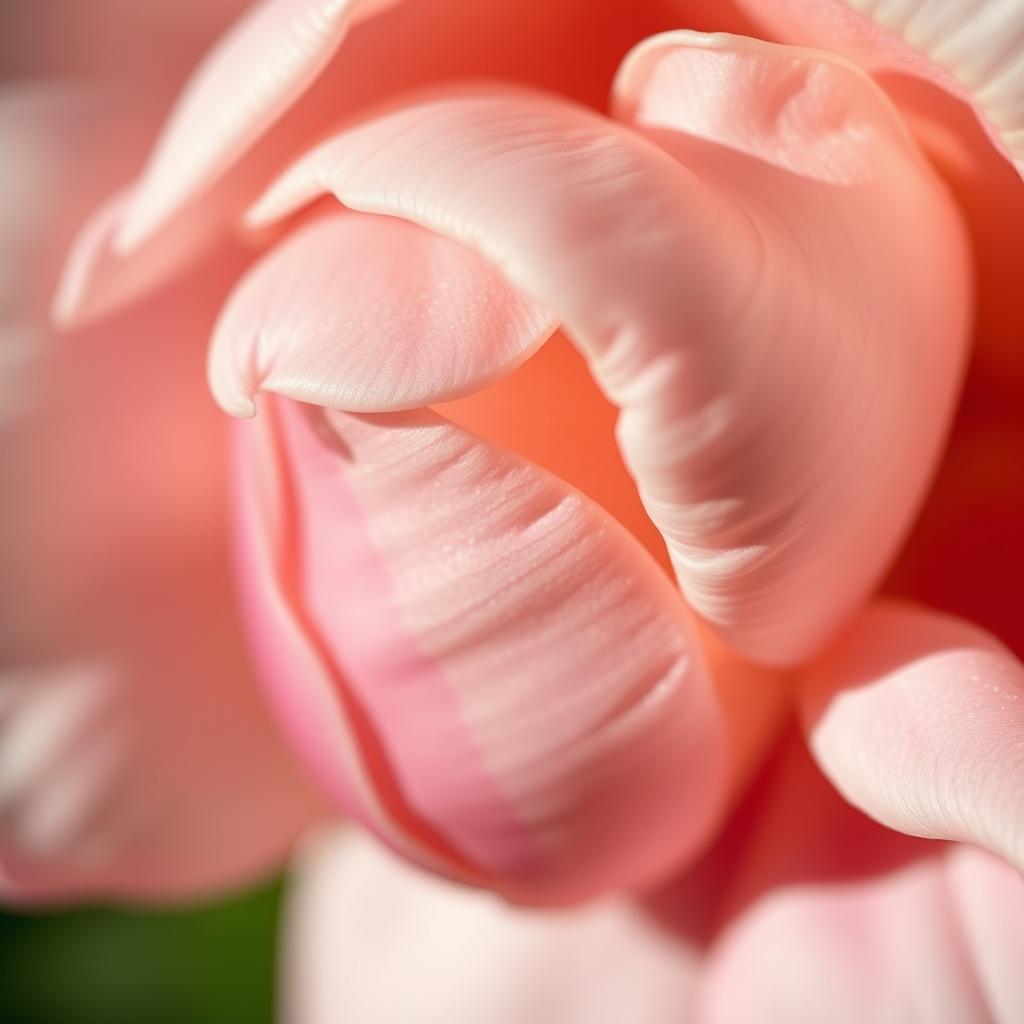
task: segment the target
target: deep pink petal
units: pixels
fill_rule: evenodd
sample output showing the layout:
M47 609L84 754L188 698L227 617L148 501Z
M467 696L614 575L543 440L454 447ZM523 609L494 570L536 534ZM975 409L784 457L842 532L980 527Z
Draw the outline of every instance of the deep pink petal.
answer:
M406 221L337 212L298 230L247 274L230 298L215 332L210 359L211 390L223 408L234 414L252 415L257 391L271 391L309 402L354 411L381 411L411 408L451 399L482 387L525 360L555 329L552 314L522 296L489 264L472 251Z
M683 602L645 550L605 513L562 482L427 411L367 417L328 412L276 398L238 428L242 543L251 631L274 696L300 749L341 804L404 852L462 877L486 880L520 899L568 899L649 879L696 849L719 817L753 734L742 720L765 714L764 701L737 691L718 697Z
M899 604L881 604L866 612L804 680L803 713L813 749L821 767L848 799L885 825L916 835L964 840L988 847L1024 867L1024 668L1003 646L981 630L954 618Z
M514 907L493 894L474 891L431 877L403 863L367 839L351 832L322 836L303 853L289 894L284 933L284 1009L289 1024L331 1024L347 1020L380 1024L514 1024L553 1020L561 1024L677 1024L687 1021L698 960L697 950L664 929L637 904L613 899L573 910L541 911Z
M773 663L799 660L815 649L879 580L917 507L949 419L967 337L968 271L960 226L951 204L881 93L855 69L831 59L742 40L687 36L666 41L657 61L636 64L620 85L631 117L686 165L636 135L566 103L529 93L473 91L423 99L350 129L319 147L283 176L252 212L253 223L268 223L327 191L355 209L402 216L475 247L562 318L604 389L621 408L618 437L649 513L664 535L688 598L742 652Z

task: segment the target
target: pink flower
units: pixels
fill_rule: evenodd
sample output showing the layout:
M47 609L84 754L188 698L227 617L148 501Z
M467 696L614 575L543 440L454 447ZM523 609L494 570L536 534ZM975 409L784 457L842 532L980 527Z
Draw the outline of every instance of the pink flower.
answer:
M103 190L135 173L152 123L140 104L160 91L191 44L144 40L155 11L108 14L126 40L98 63L94 88L21 90L0 111L15 145L2 211L15 274L5 326L3 456L6 662L0 680L0 887L10 900L168 899L208 892L275 867L313 823L353 820L305 847L288 919L285 1013L294 1022L512 1021L1013 1021L1024 1015L1024 982L1015 962L1024 937L1024 672L1010 651L959 612L1024 650L1015 568L1021 568L1020 305L1015 292L1024 199L1014 164L1024 162L1024 17L1009 0L813 3L482 4L468 0L265 0L244 12L195 70L135 182L101 207L74 240L53 307L66 336L46 338L40 303L75 223ZM65 28L33 67L88 72L96 12L70 4ZM201 39L236 6L227 0L169 22Z

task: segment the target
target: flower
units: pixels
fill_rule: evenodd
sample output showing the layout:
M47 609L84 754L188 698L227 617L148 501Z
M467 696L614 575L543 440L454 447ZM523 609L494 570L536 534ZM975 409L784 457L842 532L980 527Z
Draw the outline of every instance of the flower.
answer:
M0 757L2 883L9 898L43 900L99 893L150 900L203 892L271 868L314 821L353 818L417 868L393 859L349 824L307 851L290 917L287 1009L293 1020L523 1020L554 1011L559 1020L875 1020L1015 1020L1024 1004L1011 953L1022 937L1024 673L1010 651L982 629L907 599L965 612L1021 650L1020 613L1005 599L1020 551L1013 395L1021 377L1008 224L1022 223L1018 15L1006 2L845 5L787 2L723 8L696 3L482 5L458 0L265 0L245 11L193 73L135 183L109 200L77 236L53 308L68 335L42 345L28 295L92 183L136 159L141 131L99 99L69 109L51 94L10 101L21 180L4 197L27 284L14 289L34 388L2 434L13 497L4 530L14 598ZM229 514L220 417L202 395L201 352L212 329L207 372L215 400L233 415ZM245 642L229 582L227 545L234 546ZM482 983L471 987L458 962L471 952ZM524 908L595 899L577 910ZM72 160L34 152L45 139Z

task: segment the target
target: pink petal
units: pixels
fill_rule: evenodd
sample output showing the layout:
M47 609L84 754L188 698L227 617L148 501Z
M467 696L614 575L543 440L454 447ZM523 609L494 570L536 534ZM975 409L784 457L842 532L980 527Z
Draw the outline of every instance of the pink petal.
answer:
M567 911L539 911L513 907L493 894L469 890L428 876L408 866L355 832L324 834L305 849L289 892L284 934L284 1011L289 1024L334 1024L339 1021L381 1024L524 1024L529 1021L556 1021L560 1024L678 1024L688 1017L697 963L696 949L665 930L638 905L618 899Z
M994 141L1012 159L1019 172L1024 173L1024 47L1020 46L1024 29L1024 8L1012 0L959 0L954 4L939 0L846 0L842 3L819 2L807 3L802 0L740 0L740 5L765 26L786 39L831 49L849 56L877 73L899 71L891 86L897 94L905 91L898 77L923 77L966 98L980 115Z
M226 546L224 428L202 387L202 340L213 307L202 294L158 305L101 333L83 333L74 345L61 345L45 331L43 312L28 300L48 283L41 274L57 255L50 250L67 226L66 204L78 205L77 177L89 158L71 159L77 131L84 130L84 103L63 108L52 94L48 103L0 105L0 130L13 146L0 203L0 232L22 280L5 292L0 333L0 489L3 493L0 649L0 897L18 902L72 898L176 899L247 881L275 866L320 806L284 748L251 674L236 617Z
M422 99L344 132L315 150L281 178L251 213L252 223L267 224L328 190L355 209L402 216L477 248L525 291L559 315L621 412L618 437L649 514L663 532L688 598L741 652L776 664L799 660L818 647L879 580L917 507L949 419L967 336L968 270L960 226L950 202L879 91L848 65L758 43L689 36L674 39L656 65L620 83L638 121L685 163L683 167L638 135L565 103L530 93L473 91ZM737 138L735 111L750 131ZM684 98L700 95L700 111Z
M803 714L815 755L826 773L849 800L885 825L915 835L964 840L988 847L1022 867L1024 861L1024 668L1007 650L981 630L952 618L903 605L887 604L871 608L808 675L803 686Z
M246 275L227 304L214 337L210 360L210 380L214 395L226 411L244 416L255 413L254 395L261 390L350 411L382 411L415 407L453 398L486 385L524 360L554 331L552 315L514 291L491 265L461 246L404 221L345 213L321 218L293 234Z
M115 247L124 254L136 248L190 199L233 163L302 94L334 54L353 21L391 5L397 0L260 0L252 6L201 63L174 110L135 191L132 202L115 238Z
M1014 1024L1024 1008L1024 984L1018 967L1024 914L1024 879L992 854L964 847L929 844L881 829L828 790L804 754L792 751L777 768L745 834L746 851L732 880L730 902L704 968L694 1019L701 1024L758 1024L762 1022L859 1024L866 1021L901 1021L943 1024L985 1021Z
M416 860L447 863L449 873L490 883L522 900L570 899L652 878L698 847L721 814L740 754L743 716L763 713L738 690L728 708L716 697L687 610L645 550L603 511L553 477L427 411L364 417L328 412L275 399L255 421L239 424L240 508L250 628L273 694L299 748L338 802Z

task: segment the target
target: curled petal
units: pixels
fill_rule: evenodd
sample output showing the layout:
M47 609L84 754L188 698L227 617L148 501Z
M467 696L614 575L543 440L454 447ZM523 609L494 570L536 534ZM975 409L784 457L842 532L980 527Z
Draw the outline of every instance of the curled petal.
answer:
M328 412L274 398L254 421L239 423L240 507L248 616L273 695L298 746L336 800L406 854L461 877L485 881L520 899L549 901L583 897L604 888L635 884L659 875L702 843L722 811L733 772L735 720L745 712L742 693L729 708L716 695L691 622L678 595L647 553L603 511L553 477L426 411L367 416Z
M1022 868L1024 856L1024 668L1006 649L979 629L949 617L908 606L884 603L867 611L804 680L802 702L804 721L814 753L825 772L850 801L887 826L915 835L963 840L990 848Z
M113 244L123 254L137 247L193 196L235 161L304 91L334 54L353 21L390 5L397 0L258 0L204 59L177 104L139 182Z
M527 358L551 333L556 325L550 313L521 296L493 267L470 250L408 222L349 213L320 218L287 239L245 276L227 305L216 330L210 357L210 381L215 396L228 413L252 415L256 391L271 391L308 402L355 411L381 411L411 408L456 398L486 385Z
M632 116L661 146L572 105L532 93L475 91L424 98L341 133L295 164L250 212L252 224L267 224L328 191L352 208L404 217L476 248L528 294L558 314L621 412L617 436L649 514L663 532L686 595L738 650L765 662L792 663L814 651L879 580L916 509L950 416L967 336L969 273L960 225L950 201L915 149L883 95L860 73L842 62L742 40L689 36L667 48L656 74L624 82ZM757 147L744 146L725 114L740 109L756 129ZM686 98L696 81L709 115L702 121Z
M960 0L954 4L939 0L846 0L841 4L795 2L791 0L740 0L740 6L749 10L754 19L788 39L844 53L875 72L895 71L929 80L967 99L978 113L993 140L1014 163L1020 173L1024 172L1024 13L1022 6L1012 0ZM894 91L901 92L900 82L893 82Z

